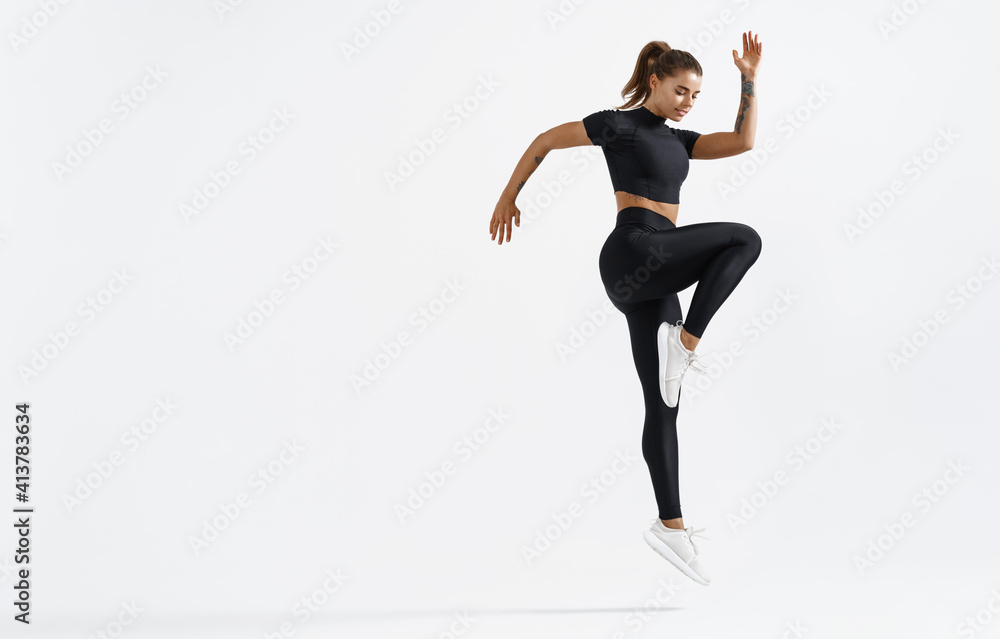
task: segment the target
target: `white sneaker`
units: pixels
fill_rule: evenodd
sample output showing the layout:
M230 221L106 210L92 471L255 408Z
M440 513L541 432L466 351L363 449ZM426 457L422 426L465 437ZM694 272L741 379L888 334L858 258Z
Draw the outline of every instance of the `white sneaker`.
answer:
M657 339L659 363L659 377L661 396L665 404L671 408L676 407L678 402L681 382L688 368L692 368L702 374L706 373L705 365L694 352L685 348L680 340L682 320L678 320L675 325L671 325L666 322L662 322L658 330Z
M666 528L658 517L653 520L650 529L643 532L643 537L650 547L689 577L696 582L706 586L710 584L710 578L701 566L697 556L697 550L691 538L695 535L700 535L704 528L696 530L692 527L681 529Z

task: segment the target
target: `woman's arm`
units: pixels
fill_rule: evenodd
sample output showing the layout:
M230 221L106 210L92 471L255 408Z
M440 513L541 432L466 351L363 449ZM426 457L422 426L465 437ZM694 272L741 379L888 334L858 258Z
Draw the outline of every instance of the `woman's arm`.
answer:
M544 143L542 134L533 140L516 165L509 181L501 195L501 199L514 202L521 189L545 157L549 150Z
M739 108L733 132L721 132L701 135L696 141L692 149L692 159L714 159L736 155L752 149L755 141L757 114L757 91L756 82L762 48L762 44L756 41L756 37L748 40L747 33L743 33L744 53L742 58L738 57L733 49L734 60L741 73L741 96Z
M735 126L735 132L741 139L746 150L752 149L754 145L757 115L755 81L756 83L756 74L748 75L744 73L741 77L741 103Z
M587 135L582 121L564 123L548 130L537 136L529 146L517 164L509 181L500 198L514 201L523 186L549 152L554 149L560 149L593 144Z
M559 149L592 144L582 120L557 126L537 136L531 143L519 161L495 208L490 224L491 239L496 239L500 245L505 241L510 241L513 226L519 226L520 213L515 204L516 197L528 179L551 149Z

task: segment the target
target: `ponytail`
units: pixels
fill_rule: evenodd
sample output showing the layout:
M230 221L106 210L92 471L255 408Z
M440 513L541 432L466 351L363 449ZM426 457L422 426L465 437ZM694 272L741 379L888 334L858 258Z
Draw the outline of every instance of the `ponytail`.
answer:
M627 109L635 105L646 101L651 93L649 78L654 73L660 81L673 76L679 71L692 71L699 76L703 75L701 66L693 56L685 51L673 49L664 41L650 41L640 51L633 74L621 92L622 97L626 100L625 104L616 108Z

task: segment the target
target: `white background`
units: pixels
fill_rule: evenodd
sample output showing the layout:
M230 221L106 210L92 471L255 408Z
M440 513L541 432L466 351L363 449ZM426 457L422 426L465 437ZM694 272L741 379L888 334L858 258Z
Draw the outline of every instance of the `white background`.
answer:
M3 601L15 597L14 404L30 402L32 636L280 636L282 622L298 636L538 637L727 636L1000 637L1000 570L995 392L1000 281L986 264L997 259L995 2L627 2L244 2L228 11L210 0L50 2L20 0L3 5L1 251L3 300L3 492L8 512L0 539ZM705 71L700 98L681 126L702 133L731 130L739 102L739 76L731 53L748 29L764 41L755 150L734 158L692 162L677 222L740 221L762 235L762 255L710 324L698 351L740 351L705 378L687 377L679 420L684 524L708 529L696 542L714 583L699 587L654 554L640 538L657 511L640 446L644 407L623 316L609 306L596 259L616 216L605 160L596 146L552 151L520 192L521 225L501 247L488 236L493 207L528 143L551 127L618 105L640 48L654 38L695 54ZM5 603L2 635L28 636ZM401 516L413 491L425 493L422 505ZM304 597L317 603L310 618L295 614ZM253 157L243 151L254 136L268 142ZM239 343L227 342L243 322L253 323ZM310 270L296 285L285 274L292 267ZM458 452L467 436L479 439L471 455ZM524 548L549 546L530 562ZM260 312L275 289L282 302ZM824 421L840 427L821 442ZM982 630L960 625L978 614ZM761 488L784 470L784 484ZM273 481L251 480L264 467ZM593 479L602 492L580 492Z

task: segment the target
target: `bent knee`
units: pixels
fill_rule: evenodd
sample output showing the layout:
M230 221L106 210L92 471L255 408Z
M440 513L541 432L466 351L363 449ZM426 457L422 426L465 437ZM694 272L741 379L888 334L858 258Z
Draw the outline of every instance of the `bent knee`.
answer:
M747 224L739 223L733 223L734 227L733 236L734 234L734 240L741 244L746 245L753 256L754 261L760 255L762 248L762 241L760 236L757 231Z

